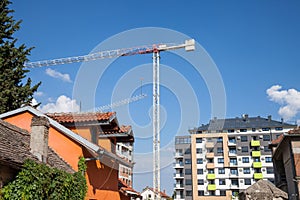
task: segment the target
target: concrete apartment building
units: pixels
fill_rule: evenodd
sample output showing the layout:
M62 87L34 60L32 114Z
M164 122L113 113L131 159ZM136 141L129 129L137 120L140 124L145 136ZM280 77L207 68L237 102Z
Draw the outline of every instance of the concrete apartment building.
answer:
M118 142L116 146L116 154L121 157L128 162L134 164L133 159L133 142ZM119 167L119 179L120 179L125 182L128 186L132 187L133 183L133 175L132 177L133 171L133 165L130 167L120 164Z
M262 179L274 182L274 176L271 150L268 147L269 143L274 139L294 128L295 125L288 124L281 121L272 120L271 115L266 118L260 117L250 117L246 114L239 118L221 119L213 119L207 124L189 131L191 135L187 136L176 137L175 150L176 148L175 159L175 176L174 174L175 183L176 199L207 199L211 200L218 199L230 199L253 184ZM187 150L190 146L190 151Z

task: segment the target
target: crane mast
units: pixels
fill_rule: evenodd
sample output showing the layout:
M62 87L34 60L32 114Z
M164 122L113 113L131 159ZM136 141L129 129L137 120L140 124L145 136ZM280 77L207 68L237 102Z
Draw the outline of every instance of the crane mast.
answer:
M155 194L155 200L161 200L160 191L160 111L159 74L159 67L160 51L166 51L173 50L183 48L187 51L191 51L195 50L195 39L190 39L185 41L185 43L179 44L167 43L169 44L160 44L146 45L137 47L127 48L112 50L101 51L82 56L78 56L47 60L32 62L28 62L24 64L25 67L30 68L34 68L48 66L68 64L73 63L80 62L84 62L108 58L112 58L124 56L128 56L142 54L147 54L152 53L153 55L152 60L153 58L153 187Z

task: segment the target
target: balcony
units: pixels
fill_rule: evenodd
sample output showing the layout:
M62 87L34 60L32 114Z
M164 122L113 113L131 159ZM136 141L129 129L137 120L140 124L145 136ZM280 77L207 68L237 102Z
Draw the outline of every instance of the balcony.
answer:
M237 156L237 152L235 151L229 151L229 152L228 156L231 157L236 157Z
M254 179L263 179L263 174L261 173L254 173Z
M181 173L182 174L177 173L179 174L174 174L174 178L179 179L183 179L184 177L185 176Z
M260 162L253 162L253 168L261 168L262 167L262 163Z
M254 147L259 147L260 145L260 141L258 140L252 140L251 142L251 146Z
M260 157L261 156L261 152L259 151L252 151L252 157Z
M205 147L208 148L214 148L214 144L215 146L214 142L206 142Z
M211 191L215 191L216 189L216 185L214 184L208 184L207 190Z
M215 175L216 174L207 174L207 180L214 180L216 178Z
M175 190L183 190L184 189L184 185L182 184L175 184Z
M206 153L206 158L214 158L214 153L212 152L210 153Z
M236 146L236 140L229 140L228 142L228 146Z
M183 153L176 152L175 154L175 158L183 158Z
M214 163L207 163L206 168L209 169L214 169L215 168Z
M173 167L173 168L178 169L176 168L180 169L184 168L184 167L183 163L175 163Z

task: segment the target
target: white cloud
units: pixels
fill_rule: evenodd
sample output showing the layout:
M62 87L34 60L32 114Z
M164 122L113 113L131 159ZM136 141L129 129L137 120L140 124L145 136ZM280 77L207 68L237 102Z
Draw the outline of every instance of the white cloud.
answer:
M44 113L65 112L79 112L80 108L80 107L76 102L76 100L73 100L68 97L64 95L62 95L58 97L55 103L49 103L45 105L40 106L38 109Z
M266 92L270 100L277 103L281 105L279 109L278 114L286 120L288 120L296 116L300 111L300 92L294 89L282 90L282 86L278 85L275 85L266 90Z
M40 91L39 91L34 94L36 97L40 97L44 95L44 93Z
M33 98L31 102L31 106L35 106L39 104L38 103L37 100Z
M62 80L62 81L71 83L72 82L70 78L70 75L68 74L63 74L50 68L47 68L46 70L46 74L54 78L56 78Z

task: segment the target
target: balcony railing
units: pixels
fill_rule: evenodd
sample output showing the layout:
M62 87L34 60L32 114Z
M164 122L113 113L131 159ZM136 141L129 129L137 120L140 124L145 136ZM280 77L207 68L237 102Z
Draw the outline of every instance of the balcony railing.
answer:
M207 179L210 180L214 180L216 178L215 174L207 174Z
M206 188L210 191L215 191L216 189L216 185L214 184L208 184L208 188Z
M212 152L210 153L206 153L206 158L214 158L214 153Z
M252 157L260 157L261 156L261 152L259 151L252 151Z
M253 168L261 168L262 167L262 163L260 162L253 162Z
M206 166L207 169L211 169L215 168L215 167L214 163L207 163Z
M263 174L261 173L254 173L254 179L263 179Z
M180 153L176 152L175 154L175 158L182 158L183 157L183 153Z
M215 144L213 143L215 142L206 142L205 147L208 148L213 148Z
M184 168L184 167L183 163L175 163L173 167L176 168Z
M252 140L251 142L251 146L254 147L259 147L260 145L260 141L258 140Z

